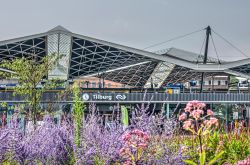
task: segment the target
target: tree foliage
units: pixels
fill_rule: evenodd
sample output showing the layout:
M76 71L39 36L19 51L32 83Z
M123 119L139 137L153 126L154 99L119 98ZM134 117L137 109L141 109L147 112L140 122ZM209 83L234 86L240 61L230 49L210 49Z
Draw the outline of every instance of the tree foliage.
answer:
M7 60L3 61L0 65L0 67L10 70L15 73L4 72L0 72L1 77L13 79L15 79L18 81L18 85L14 88L14 95L19 94L17 95L22 95L27 103L29 103L30 107L31 107L30 111L34 125L36 125L37 117L38 107L42 94L46 89L51 88L55 86L55 81L50 81L46 79L49 71L53 69L54 64L58 61L59 56L57 54L53 54L39 59L33 57L38 57L36 56L32 56L32 58L16 58L12 60ZM38 88L39 83L43 80L41 79L45 79L44 85L42 87Z
M75 127L75 135L74 140L75 138L75 144L78 146L76 147L80 147L81 132L84 116L85 105L82 100L80 96L80 91L79 86L75 83L73 87L73 93L74 97L73 98L73 111Z

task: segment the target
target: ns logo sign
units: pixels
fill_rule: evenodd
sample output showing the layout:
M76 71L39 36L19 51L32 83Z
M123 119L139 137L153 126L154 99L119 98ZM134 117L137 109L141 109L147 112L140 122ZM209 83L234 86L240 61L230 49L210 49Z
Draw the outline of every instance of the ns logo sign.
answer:
M126 95L124 95L118 94L117 96L116 94L116 99L119 100L125 100L126 99Z

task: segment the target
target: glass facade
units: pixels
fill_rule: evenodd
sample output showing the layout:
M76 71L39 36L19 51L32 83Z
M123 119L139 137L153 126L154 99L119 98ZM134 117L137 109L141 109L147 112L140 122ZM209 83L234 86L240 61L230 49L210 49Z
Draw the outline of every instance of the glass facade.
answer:
M70 55L71 45L71 38L69 35L65 34L57 33L58 34L54 34L48 35L48 54L50 55L54 54L55 55L59 55L59 59L53 70L49 72L49 78L57 78L65 80L67 80L68 76L69 64Z

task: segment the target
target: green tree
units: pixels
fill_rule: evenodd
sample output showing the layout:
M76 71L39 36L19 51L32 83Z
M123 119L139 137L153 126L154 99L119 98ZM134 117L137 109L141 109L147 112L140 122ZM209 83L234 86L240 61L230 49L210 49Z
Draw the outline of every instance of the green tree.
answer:
M74 137L75 143L78 146L76 147L80 147L80 142L81 132L80 132L81 130L84 118L84 111L86 107L85 107L84 103L81 98L80 95L80 89L77 83L74 83L73 90L73 111L75 127Z
M237 76L230 76L230 84L238 83L240 81L235 77Z
M240 80L235 77L237 76L230 76L229 79L229 87L233 88L237 88L239 81Z
M36 126L37 121L38 107L42 94L46 89L54 87L55 85L54 81L50 81L46 80L44 86L40 88L37 88L37 87L41 81L43 79L47 77L49 71L53 69L53 67L58 60L59 56L57 54L54 54L44 57L39 60L36 58L16 58L12 60L8 60L4 61L0 64L0 67L13 71L15 73L4 72L0 72L0 75L5 78L13 78L17 80L19 85L14 88L14 95L18 94L24 96L25 101L27 101L31 107L30 111L34 126Z

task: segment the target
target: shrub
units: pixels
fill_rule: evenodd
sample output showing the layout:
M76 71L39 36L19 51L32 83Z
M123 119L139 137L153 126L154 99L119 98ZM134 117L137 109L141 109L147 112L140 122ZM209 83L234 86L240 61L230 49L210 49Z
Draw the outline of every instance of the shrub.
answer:
M61 163L59 164L67 163L70 159L71 153L73 152L71 138L72 135L64 125L60 126L55 125L52 120L49 116L45 116L44 123L35 130L29 132L25 134L18 129L15 115L12 120L11 127L6 127L0 131L0 161L3 165L4 162L10 162L20 164L38 164L39 162L43 164L56 164Z

